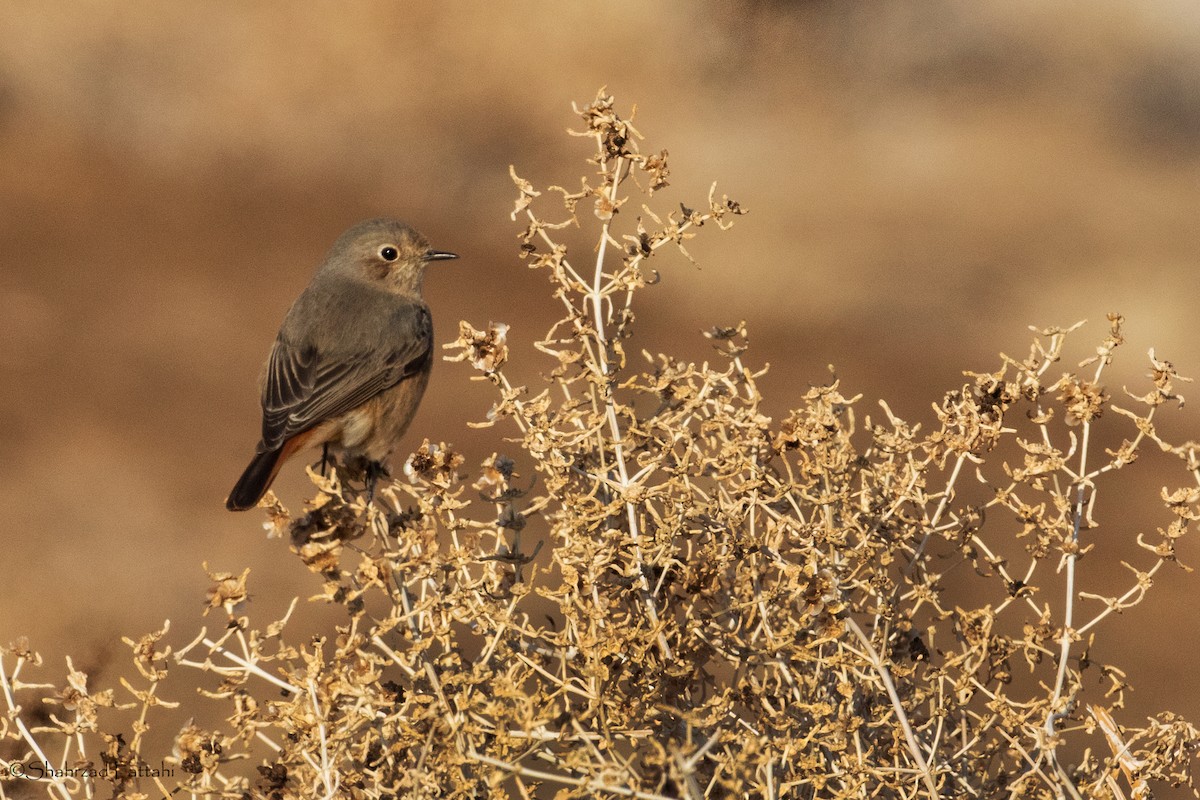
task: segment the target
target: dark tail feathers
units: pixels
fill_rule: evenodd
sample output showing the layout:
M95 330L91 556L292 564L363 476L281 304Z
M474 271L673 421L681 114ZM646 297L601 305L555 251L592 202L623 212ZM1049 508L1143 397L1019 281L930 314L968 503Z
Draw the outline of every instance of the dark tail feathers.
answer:
M288 449L286 444L280 448L257 453L251 461L231 491L226 501L226 508L231 511L242 511L255 507L269 488L282 464L284 452Z

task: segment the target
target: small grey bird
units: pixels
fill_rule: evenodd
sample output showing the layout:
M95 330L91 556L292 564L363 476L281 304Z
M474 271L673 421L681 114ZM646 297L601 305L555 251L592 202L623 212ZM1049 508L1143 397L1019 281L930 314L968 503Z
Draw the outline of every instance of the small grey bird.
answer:
M351 227L334 244L308 286L287 313L265 366L262 382L262 437L254 456L225 501L228 510L239 511L254 507L270 486L285 461L307 446L335 446L350 456L362 456L374 463L386 458L412 421L427 384L432 364L432 325L430 312L421 295L427 263L457 257L454 253L432 249L422 235L399 220L373 219Z

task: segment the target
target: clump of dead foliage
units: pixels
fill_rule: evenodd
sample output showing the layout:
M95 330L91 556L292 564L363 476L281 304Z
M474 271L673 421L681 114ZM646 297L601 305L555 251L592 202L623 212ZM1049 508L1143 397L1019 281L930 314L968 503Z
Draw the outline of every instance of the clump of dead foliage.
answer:
M494 427L497 453L477 468L448 446L424 443L371 502L353 473L336 469L301 515L270 504L269 525L323 581L316 598L345 612L335 637L247 613L247 574L212 573L210 607L229 616L224 629L168 644L168 630L128 641L139 678L101 689L72 668L61 686L33 682L39 660L24 642L0 654L2 792L53 796L364 797L1146 798L1155 785L1191 785L1198 730L1171 712L1143 722L1123 714L1124 675L1090 656L1107 618L1142 603L1159 572L1177 567L1176 544L1200 515L1198 444L1168 444L1156 430L1157 416L1180 401L1176 370L1151 352L1149 381L1135 393L1105 386L1105 372L1123 342L1119 316L1087 360L1063 367L1069 329L1037 330L1027 356L1006 358L937 401L927 430L898 418L882 402L870 409L836 381L810 389L786 417L766 417L743 325L712 329L713 362L695 363L631 348L637 296L659 277L650 265L703 230L728 228L744 210L714 189L704 202L666 212L646 206L669 179L668 152L643 153L640 134L603 93L579 113L592 167L578 187L539 189L513 172L521 258L545 276L562 317L537 344L546 382L530 387L509 383L507 326L462 327L449 355L495 386L496 400L482 424ZM1133 498L1145 523L1123 584L1084 586L1075 568L1082 557L1108 558L1095 514L1099 480L1128 467L1147 449L1178 457L1177 481L1155 498ZM166 758L146 752L146 730L205 702L224 706L224 725L185 724ZM187 669L215 675L201 695L160 695ZM563 236L593 231L595 248L568 252ZM1104 425L1126 438L1108 450L1094 443Z

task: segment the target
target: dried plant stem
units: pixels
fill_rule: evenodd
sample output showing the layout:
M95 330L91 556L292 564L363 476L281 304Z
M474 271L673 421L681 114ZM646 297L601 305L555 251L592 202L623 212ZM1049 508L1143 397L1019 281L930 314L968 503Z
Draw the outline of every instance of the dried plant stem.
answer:
M310 680L308 684L308 694L311 704L319 739L320 754L320 763L313 765L322 781L325 789L325 800L331 800L336 796L339 784L337 768L331 763L329 753L325 722L317 692L316 683Z
M21 708L17 705L13 691L13 684L9 678L9 672L3 663L4 653L0 650L0 688L3 692L8 716L13 719L22 740L43 764L51 764L50 760L19 715ZM62 778L52 774L48 779L53 790L62 798L68 800L73 797ZM23 666L24 660L18 656L17 662L12 671L13 682Z
M956 460L937 507L928 524L929 531L924 536L912 556L906 569L906 573L911 575L921 563L922 557L930 538L939 526L942 516L954 494L954 487L957 482L963 465L969 456L965 453L960 453ZM888 513L881 523L891 516L899 506L899 501ZM914 482L920 473L914 470L913 475ZM909 493L905 492L902 498Z
M242 672L255 675L290 693L300 695L301 689L265 671L252 662L229 651L213 640L206 637L201 640L212 653L218 653L236 664L237 668L221 667L217 666L207 659L203 662L180 661L185 664L202 669L209 669L220 674L233 674L237 672Z
M1078 796L1078 792L1063 769L1057 756L1058 738L1055 733L1056 722L1067 714L1073 701L1065 701L1063 696L1066 688L1068 663L1072 644L1079 634L1074 629L1074 614L1077 597L1076 582L1076 568L1080 543L1080 533L1084 519L1086 490L1088 483L1087 461L1089 452L1091 425L1090 419L1084 419L1079 454L1078 483L1074 505L1070 545L1064 556L1066 573L1064 611L1057 670L1044 727L1047 739L1047 749L1056 769L1062 774L1073 796ZM1107 360L1100 357L1092 382L1098 384Z
M1096 626L1111 614L1136 605L1145 594L1150 582L1166 562L1160 561L1151 566L1145 573L1145 578L1141 579L1120 596L1111 598L1096 594L1085 592L1079 592L1079 597L1101 600L1106 602L1107 607L1092 619L1077 629L1077 635L1081 636Z
M854 634L864 648L866 657L882 681L891 701L897 722L901 727L907 746L917 765L922 779L931 798L939 798L939 794L935 777L935 767L931 766L920 744L917 740L888 668L869 638L853 618L846 616L843 621Z
M530 768L488 756L472 749L467 756L480 762L532 780L548 781L578 787L589 791L602 792L624 797L631 797L640 800L672 800L667 796L635 789L617 784L612 784L596 779L558 774Z
M603 309L603 297L601 287L612 218L610 213L603 221L597 250L592 289L589 294L597 340L596 357L604 381L601 391L619 477L618 489L624 497L632 487L624 453L623 435L617 416L611 381L611 368L608 356L609 343L605 331L606 316ZM637 571L636 580L648 618L655 630L659 648L665 660L671 658L671 649L662 628L645 572L645 563L641 546L637 506L627 499L625 507ZM606 171L608 202L614 213L617 203L617 191L622 179L623 159L617 157L611 172ZM603 142L598 138L598 145L603 149Z

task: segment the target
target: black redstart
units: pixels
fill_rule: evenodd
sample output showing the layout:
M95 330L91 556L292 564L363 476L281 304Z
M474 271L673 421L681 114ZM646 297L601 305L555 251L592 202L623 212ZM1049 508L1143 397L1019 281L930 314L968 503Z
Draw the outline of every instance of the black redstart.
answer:
M309 284L287 313L267 361L262 382L263 434L252 460L226 499L226 508L236 511L254 507L271 485L284 461L307 446L330 445L377 463L387 457L412 420L426 386L432 363L432 326L430 312L421 295L426 265L432 261L457 258L455 254L431 249L425 238L406 224L391 219L374 219L357 224L338 238Z

